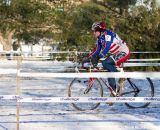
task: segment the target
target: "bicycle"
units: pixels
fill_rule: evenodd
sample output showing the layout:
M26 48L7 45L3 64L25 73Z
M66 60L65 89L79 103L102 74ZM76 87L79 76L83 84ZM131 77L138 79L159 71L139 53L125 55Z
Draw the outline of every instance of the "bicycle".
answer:
M105 91L105 95L112 95L117 96L112 92L112 88L109 85L108 81L102 78L74 78L71 82L68 88L68 96L71 97L95 97L104 97L103 86L104 84L108 89L110 91L106 92ZM120 98L121 96L128 97L153 97L154 95L154 86L150 78L147 78L143 80L139 80L137 83L137 79L125 78L127 79L121 78L119 78L117 88ZM93 110L97 108L100 104L101 103L96 103L92 102L94 103L72 103L73 107L77 109L78 110L84 111L87 110ZM125 105L130 108L143 108L147 107L150 103L151 102L142 102L138 103L126 102ZM91 67L93 67L90 62L90 64L89 67L83 68L84 67L77 68L76 66L77 71L82 72L91 71L89 72L95 71L95 70ZM96 72L99 72L104 71L101 66L96 70Z

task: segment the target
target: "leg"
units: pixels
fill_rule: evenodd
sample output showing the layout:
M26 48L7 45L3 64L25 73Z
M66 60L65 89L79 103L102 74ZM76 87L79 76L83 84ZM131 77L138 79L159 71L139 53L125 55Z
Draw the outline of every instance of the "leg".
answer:
M126 79L127 78L119 78L117 86L117 92L119 95L119 97L122 93L124 89L124 83Z
M118 72L116 68L114 60L110 57L109 57L103 61L102 62L103 68L109 71L110 72ZM116 92L116 83L115 78L108 78L109 85L110 85L115 92Z

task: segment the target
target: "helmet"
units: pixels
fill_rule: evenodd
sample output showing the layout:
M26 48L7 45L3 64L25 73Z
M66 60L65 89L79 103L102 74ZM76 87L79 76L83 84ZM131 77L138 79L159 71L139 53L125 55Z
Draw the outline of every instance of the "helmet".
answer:
M94 22L92 26L92 31L98 31L102 32L103 31L106 29L106 24L103 22Z

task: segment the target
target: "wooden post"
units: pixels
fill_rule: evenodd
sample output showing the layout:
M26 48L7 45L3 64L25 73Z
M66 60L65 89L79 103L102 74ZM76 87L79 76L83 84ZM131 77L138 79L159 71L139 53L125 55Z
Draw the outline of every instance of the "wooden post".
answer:
M17 70L16 83L16 95L18 95L19 97L20 93L20 78L19 73L20 75L20 69L22 61L22 57L21 56L17 56L16 60L17 58ZM18 100L16 102L16 130L19 130L19 122L20 114L19 116L20 110L20 104Z

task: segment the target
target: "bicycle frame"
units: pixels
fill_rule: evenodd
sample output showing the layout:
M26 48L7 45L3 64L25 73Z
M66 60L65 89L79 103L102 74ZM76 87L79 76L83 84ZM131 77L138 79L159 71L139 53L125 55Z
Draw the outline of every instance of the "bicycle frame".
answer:
M131 93L135 93L137 95L140 91L141 90L137 87L136 86L136 85L131 82L129 78L125 79L128 81L132 88L134 90L132 91L121 93L120 97L121 96L126 95ZM107 81L102 78L98 78L104 83L105 87L106 85L109 90L112 95L113 93L113 96L117 96L117 92L116 94L115 92L109 84L108 81ZM90 89L88 91L92 88L90 86ZM118 87L118 86L117 85L117 87ZM120 87L120 86L119 85L119 87Z
M83 64L82 67L82 68L89 72L103 72L107 70L104 70L102 66L100 65L102 64L98 64L97 67L92 66L92 63L91 62L87 62L90 63L87 65L89 66L85 68ZM131 82L130 78L126 78L126 79L130 85L133 90L134 91L124 92L119 95L120 96L121 96L133 93L135 94L135 97L141 90L132 82ZM108 81L103 79L104 78L99 78L105 86L107 86L108 89L113 96L117 96L117 92L115 92L109 84ZM93 82L95 78L89 78L88 86L85 91L84 94L87 94L92 87ZM117 67L117 70L121 71L119 72L123 71L123 68L119 67L121 68ZM76 67L76 69L75 67L76 72L79 72L80 69ZM120 86L117 85L117 87L120 87ZM92 81L92 83L89 82ZM120 77L119 79L121 79ZM120 88L116 88L118 89Z
M141 90L137 87L136 86L135 84L131 82L129 78L126 79L129 83L131 87L133 90L134 91L132 91L121 93L121 95L118 95L112 88L109 84L108 81L104 80L103 78L99 78L102 83L106 86L111 94L116 97L117 96L121 96L133 93L135 93L135 97L140 91ZM84 94L87 94L89 92L92 87L93 83L95 79L96 78L89 78L87 87L84 92Z
M121 94L121 96L135 92L134 93L137 95L140 91L141 90L137 87L136 86L136 85L131 82L129 78L127 78L127 80L131 86L133 90L134 91L125 92Z
M100 79L107 87L112 95L117 96L116 92L115 92L109 84L108 81L104 80L101 78Z

